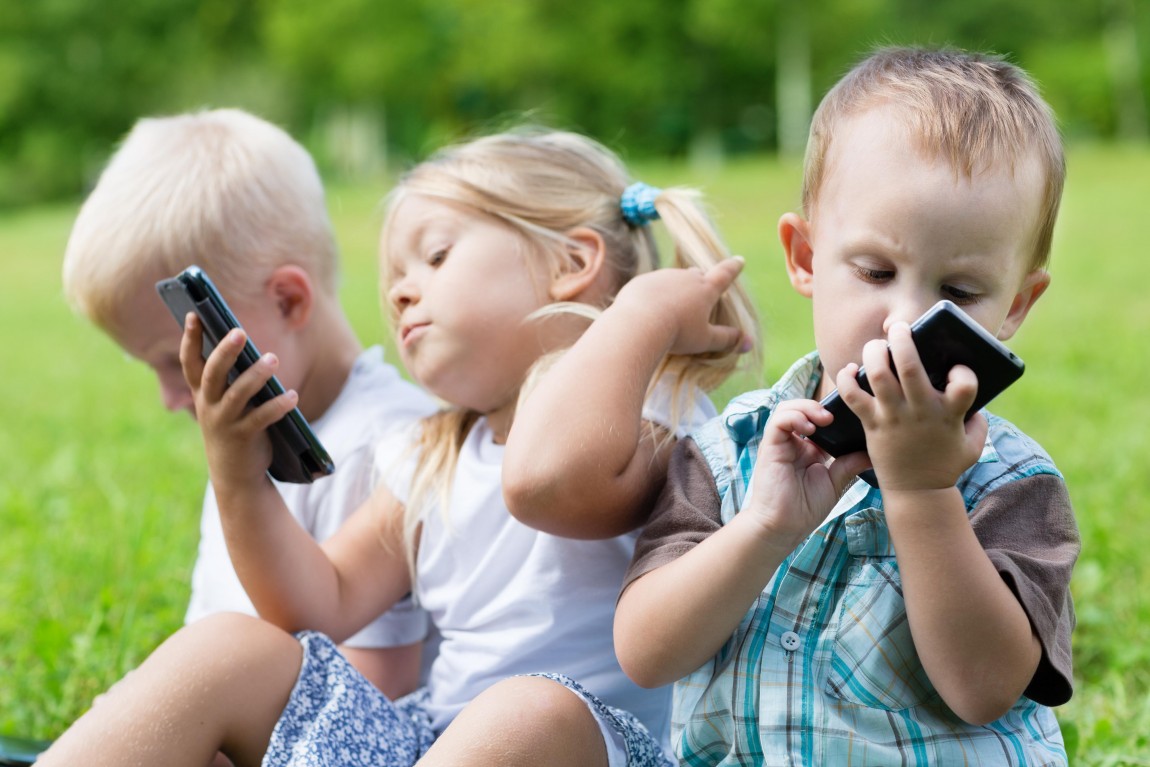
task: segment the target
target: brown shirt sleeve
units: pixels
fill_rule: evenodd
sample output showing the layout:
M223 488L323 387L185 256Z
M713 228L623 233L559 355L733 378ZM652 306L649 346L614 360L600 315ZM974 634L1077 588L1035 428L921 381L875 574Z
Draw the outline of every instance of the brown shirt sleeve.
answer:
M1080 550L1080 539L1065 484L1055 475L1037 475L1008 483L989 494L972 510L971 521L977 537L1004 580L1020 601L1042 646L1042 657L1038 668L1025 693L1028 698L1044 705L1060 705L1070 699L1073 685L1070 635L1075 621L1069 588L1071 572Z
M623 589L641 576L682 556L721 527L721 502L714 479L707 463L694 440L688 437L681 440L676 444L669 463L667 479L650 518L638 540L633 558L624 580Z

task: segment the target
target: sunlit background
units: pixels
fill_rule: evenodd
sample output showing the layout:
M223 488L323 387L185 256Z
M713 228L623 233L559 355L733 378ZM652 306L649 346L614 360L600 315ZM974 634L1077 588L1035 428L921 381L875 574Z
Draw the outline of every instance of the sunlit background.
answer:
M733 249L748 258L745 279L761 307L767 363L715 392L715 402L780 373L812 344L808 304L787 285L773 228L780 213L797 207L800 164L810 114L823 93L855 60L882 44L945 44L1002 54L1031 73L1057 114L1068 145L1069 178L1054 244L1052 286L1010 345L1028 362L1026 376L992 406L1041 441L1065 472L1085 544L1075 576L1075 698L1057 711L1073 765L1150 765L1150 567L1150 409L1149 304L1150 168L1146 102L1150 81L1150 0L166 0L0 0L0 735L52 738L180 624L186 604L206 472L198 430L188 418L163 412L153 377L67 308L59 284L60 261L78 206L121 139L139 117L228 105L244 108L281 125L306 145L319 162L343 258L342 301L364 343L387 342L375 290L379 202L397 172L447 141L527 120L588 132L622 154L637 176L654 183L702 186Z
M419 155L436 144L528 113L542 120L585 131L636 154L686 156L709 162L726 155L753 152L801 153L809 114L818 97L854 60L878 43L939 43L1003 53L1035 75L1061 119L1068 140L1147 141L1147 62L1150 58L1150 4L1141 0L636 0L626 2L549 0L254 0L1 0L0 5L0 206L78 195L92 181L113 145L139 116L212 106L242 106L284 126L308 145L329 175L364 176Z

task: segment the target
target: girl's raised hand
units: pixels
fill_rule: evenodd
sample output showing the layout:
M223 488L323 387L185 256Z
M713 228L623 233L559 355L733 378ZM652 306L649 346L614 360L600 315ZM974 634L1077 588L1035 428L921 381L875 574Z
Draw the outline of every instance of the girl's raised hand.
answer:
M180 359L186 380L193 394L196 419L204 436L205 449L213 484L252 483L267 471L272 459L272 447L265 430L297 405L298 396L295 391L289 391L254 408L248 403L275 373L279 360L272 354L266 354L228 385L228 375L244 346L247 337L241 329L232 330L222 339L205 362L202 356L202 325L196 314L188 313L180 349Z
M641 274L629 281L620 291L612 307L616 311L624 307L633 307L636 315L641 315L664 328L674 328L674 335L668 353L687 355L723 351L738 346L741 351L750 351L751 343L737 328L713 324L710 320L714 308L725 291L732 285L744 266L742 257L731 257L720 262L704 272L698 268L664 268Z

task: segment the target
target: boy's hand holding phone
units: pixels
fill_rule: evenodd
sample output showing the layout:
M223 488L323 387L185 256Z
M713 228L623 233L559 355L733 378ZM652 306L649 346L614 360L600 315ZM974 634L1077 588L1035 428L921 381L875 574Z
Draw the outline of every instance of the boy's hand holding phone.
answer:
M207 360L202 359L202 321L194 314L188 314L180 350L180 358L186 379L195 399L196 418L204 435L205 448L213 482L220 484L232 482L249 484L266 472L272 461L272 444L266 433L269 426L279 421L296 406L298 397L294 391L286 392L253 407L250 403L273 376L279 360L272 354L264 354L229 383L229 376L247 341L245 333L239 329L230 330L212 350Z
M965 458L979 432L985 440L985 419L975 418L977 412L1024 373L1024 362L950 301L940 301L908 327L903 323L892 328L889 341L873 340L863 348L863 367L849 365L835 377L839 388L820 403L834 415L831 423L817 427L808 437L833 457L867 450L887 490L895 488L894 482L912 487L935 484L953 474L948 486L952 487L958 476L978 459L979 451L954 472L948 456L952 448L936 441L941 421L953 421L953 408L966 404L955 425L963 426L963 418L974 422L961 428L965 447L958 450ZM925 475L910 469L905 476L888 456L903 455L912 464L924 463ZM891 436L892 445L871 445L879 429ZM871 471L862 475L871 485L878 485ZM883 380L879 389L871 388L875 379ZM866 413L866 429L860 418Z
M979 382L974 372L966 365L956 365L949 370L944 391L936 389L920 358L908 325L899 322L890 329L887 342L871 341L863 349L863 361L873 394L864 391L857 379L858 365L848 365L836 378L839 394L862 423L866 436L866 449L876 474L881 477L884 490L927 490L953 488L959 476L979 459L986 436L988 423L980 413L966 417L976 398Z
M845 455L841 458L826 464L824 452L804 436L808 436L820 425L827 425L832 417L820 403L805 398L783 401L773 411L763 432L753 473L754 483L743 513L750 512L762 527L764 543L775 548L780 561L821 524L855 476L868 465L866 454L858 452ZM755 492L755 487L769 488L769 492Z
M159 281L155 287L177 321L185 328L184 343L191 343L191 353L200 355L198 362L191 358L184 362L185 377L191 382L192 374L198 382L204 374L203 363L213 350L234 332L243 332L236 317L210 279L201 269L193 265L173 277ZM309 483L334 471L334 463L299 410L293 406L281 417L265 426L271 441L271 457L265 468L273 478L284 482ZM246 336L232 337L231 343L239 346L230 356L231 366L225 369L224 387L251 367L275 365L273 360L261 360L261 355ZM283 397L284 389L277 378L269 373L245 402L258 409L266 402ZM186 324L188 315L195 317L196 333L190 339Z

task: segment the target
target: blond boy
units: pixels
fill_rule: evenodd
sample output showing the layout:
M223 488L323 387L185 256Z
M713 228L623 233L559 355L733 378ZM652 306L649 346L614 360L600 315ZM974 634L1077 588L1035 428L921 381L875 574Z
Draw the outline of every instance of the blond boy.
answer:
M309 485L276 484L292 514L315 539L326 539L370 493L374 450L381 433L413 422L434 409L433 402L384 361L379 347L363 350L339 303L337 294L338 258L320 179L310 155L280 128L241 110L226 109L139 120L116 153L80 211L67 247L63 269L64 290L73 306L157 375L165 408L196 413L179 362L181 330L155 292L155 282L196 263L211 276L260 351L275 354L282 383L299 394L298 406L334 459L336 473ZM414 689L418 681L420 644L426 632L426 617L408 604L383 616L345 644L348 657L388 695L399 695ZM214 493L209 485L204 499L199 550L193 574L187 622L220 611L254 612L227 553Z

